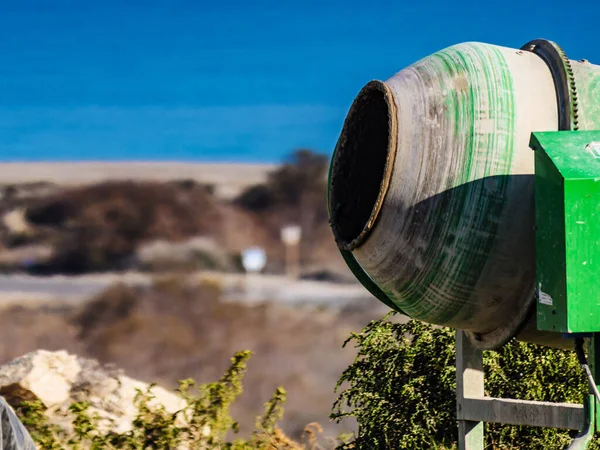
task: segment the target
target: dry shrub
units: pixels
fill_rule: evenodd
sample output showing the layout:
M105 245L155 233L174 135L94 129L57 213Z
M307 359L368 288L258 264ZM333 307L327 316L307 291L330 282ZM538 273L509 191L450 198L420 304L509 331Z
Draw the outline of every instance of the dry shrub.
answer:
M301 258L304 265L327 267L337 272L347 272L346 266L338 252L328 223L327 196L327 176L329 161L329 156L305 149L300 149L291 153L282 165L269 173L266 183L249 187L235 200L236 204L260 217L273 240L278 241L281 227L292 223L300 225L303 231L303 236L300 246ZM275 260L270 268L282 267L281 263L284 258L283 249L281 245L270 250L270 257Z
M245 439L237 438L238 424L230 414L230 406L242 392L242 381L246 371L246 364L251 352L243 351L235 354L229 367L220 379L214 382L198 385L190 379L180 381L176 392L184 402L184 406L175 413L170 413L162 406L153 404L153 386L138 392L132 403L137 413L130 430L123 432L114 431L106 433L97 415L90 412L90 403L86 401L71 403L68 416L70 424L52 422L46 414L44 405L39 401L27 401L14 405L17 413L37 445L41 448L61 450L100 449L124 450L181 449L185 448L220 450L226 448L232 450L324 450L316 442L312 426L305 440L306 444L293 441L277 426L283 415L287 392L282 388L277 388L270 400L265 403L263 414L257 417L254 431Z
M172 183L138 182L109 182L66 190L38 201L28 207L26 216L29 222L40 228L53 230L52 239L57 255L47 270L73 273L113 269L126 262L140 243L155 239L180 240L187 237L209 233L221 219L213 197L200 184L191 186Z
M49 263L35 267L34 271L46 273L83 273L97 271L115 270L136 265L135 252L142 244L158 241L180 242L199 236L210 238L232 255L252 245L261 245L268 248L274 245L260 218L234 205L218 200L204 186L194 183L168 183L133 181L121 181L65 189L54 194L34 199L28 199L22 207L26 207L26 219L36 232L30 241L49 243L54 247L56 256Z
M243 348L254 351L255 357L249 362L248 387L237 407L242 415L247 414L279 385L285 386L289 393L289 405L284 426L288 432L299 434L307 422L322 421L334 400L333 389L336 379L353 357L353 352L340 352L341 344L349 332L364 323L364 315L341 317L332 312L288 309L269 304L251 306L221 301L218 286L194 286L177 278L166 278L156 282L152 289L137 290L124 286L116 286L88 305L75 319L86 353L106 362L112 362L136 377L171 384L178 379L191 376L200 381L212 379L223 370L227 355Z

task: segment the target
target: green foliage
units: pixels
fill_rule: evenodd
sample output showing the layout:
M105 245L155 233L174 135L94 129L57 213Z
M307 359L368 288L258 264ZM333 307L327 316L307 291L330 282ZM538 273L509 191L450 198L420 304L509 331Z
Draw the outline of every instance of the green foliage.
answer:
M388 317L372 322L361 332L352 334L346 343L357 346L358 354L353 364L344 371L337 387L340 393L331 416L336 422L352 417L359 423L358 434L342 438L338 449L455 449L457 437L455 414L455 355L454 332L450 329L430 326L417 321L399 324ZM316 436L320 431L318 424L307 429L307 443L292 442L276 425L283 415L286 392L280 387L265 405L263 415L257 418L254 432L247 439L235 438L239 426L229 413L230 407L242 391L242 382L250 352L238 352L232 359L230 367L218 381L196 386L193 380L182 380L177 392L184 399L185 407L173 414L153 402L152 386L143 392L139 391L135 399L137 414L130 431L122 433L106 431L113 428L91 411L89 402L74 403L71 407L71 427L67 430L48 422L43 405L33 402L24 402L17 411L36 442L44 449L119 449L132 450L188 448L242 450L247 449L273 449L292 450L317 449ZM573 353L512 341L497 352L485 352L486 392L489 396L559 402L582 403L586 382ZM517 449L563 449L573 439L575 432L552 429L486 424L486 448L502 450ZM590 448L600 450L600 439L596 439Z
M59 450L63 448L58 441L63 434L61 427L49 423L44 412L45 409L40 401L26 401L22 402L17 412L22 423L28 430L32 438L41 448L53 450L57 449Z
M574 352L557 350L513 340L498 352L484 352L486 384L486 393L495 397L545 401L582 403L584 394L587 390L587 383ZM577 433L556 429L513 426L502 426L498 424L486 424L486 438L491 448L500 449L527 448L564 449Z
M411 321L404 326L384 320L371 322L361 333L354 333L346 343L355 342L359 350L356 360L343 374L338 384L338 389L348 382L346 389L342 391L334 406L333 419L338 420L352 416L356 418L359 425L359 433L355 440L341 448L367 448L378 449L401 448L431 448L437 444L451 444L454 440L454 388L455 384L454 355L452 347L453 335L445 330L433 329L419 322Z
M331 417L338 422L349 417L355 417L359 426L358 433L348 443L340 445L337 449L393 449L456 448L457 426L455 418L455 343L453 330L436 327L413 321L403 324L395 323L386 318L371 323L360 333L353 334L345 344L353 343L358 348L358 354L353 364L345 370L337 386L340 393ZM587 388L585 379L573 352L562 351L513 340L497 352L484 352L484 359L487 396L546 401L581 403ZM562 449L572 440L576 432L553 429L486 424L486 445L492 449ZM590 448L599 448L600 438Z
M282 418L286 394L282 388L278 388L271 399L265 404L265 413L257 419L256 429L248 439L227 440L227 436L238 432L237 422L229 415L229 409L234 400L242 393L242 381L246 368L246 364L251 355L250 351L241 351L232 358L230 367L218 381L201 385L194 391L195 384L193 380L182 380L177 391L185 401L185 407L173 414L160 405L153 403L152 385L145 391L138 391L134 401L138 412L130 430L123 433L107 431L113 424L103 422L98 415L90 412L90 404L86 402L75 403L70 407L72 430L67 430L49 422L44 406L39 402L24 402L17 409L17 413L35 441L41 448L54 450L101 449L150 450L184 448L197 449L227 449L232 450L263 449L301 450L308 448L291 440L277 427L277 422Z

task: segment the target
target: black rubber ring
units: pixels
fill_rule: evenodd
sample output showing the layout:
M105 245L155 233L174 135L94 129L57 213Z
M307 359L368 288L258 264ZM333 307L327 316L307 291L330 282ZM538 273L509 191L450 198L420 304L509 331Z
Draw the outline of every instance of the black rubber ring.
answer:
M553 78L557 98L559 123L558 124L558 131L568 131L577 128L572 126L575 122L572 112L572 98L575 94L575 88L571 89L572 74L568 73L569 62L563 50L556 44L550 41L543 39L537 39L531 41L524 45L521 49L535 54L543 60L549 69Z

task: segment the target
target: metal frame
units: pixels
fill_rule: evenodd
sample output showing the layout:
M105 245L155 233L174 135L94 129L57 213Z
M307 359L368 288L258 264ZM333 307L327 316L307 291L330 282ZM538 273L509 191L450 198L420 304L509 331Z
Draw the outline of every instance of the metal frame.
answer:
M459 450L484 450L484 422L529 426L581 430L580 434L571 445L569 449L585 449L593 436L594 431L600 428L597 423L600 417L596 418L594 412L599 407L595 403L593 397L588 395L584 405L494 398L485 396L484 387L483 352L472 345L463 331L456 330L456 349L457 413L459 437ZM597 379L598 365L596 361L600 362L600 353L593 344L595 340L595 333L589 349L589 357L592 372Z

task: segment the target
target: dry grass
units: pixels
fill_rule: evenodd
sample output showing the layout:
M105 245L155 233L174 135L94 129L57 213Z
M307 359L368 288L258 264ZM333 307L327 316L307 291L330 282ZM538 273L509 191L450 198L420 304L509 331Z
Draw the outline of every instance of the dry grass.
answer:
M64 349L122 367L131 376L175 387L176 380L191 377L201 382L208 382L218 377L228 365L230 356L238 350L247 349L254 351L244 383L245 391L232 412L241 419L242 430L249 430L253 424L255 412L280 384L288 390L288 401L282 429L294 437L299 436L307 423L318 422L324 425L326 435L335 435L343 430L327 421L335 396L333 390L335 382L354 357L353 349L342 350L341 345L350 332L361 329L374 315L360 311L336 313L329 311L284 308L273 304L250 306L221 302L217 285L194 286L176 277L156 281L151 288L136 289L122 285L116 285L82 308L44 309L13 308L4 311L0 319L0 357L3 362L37 348L52 350Z

